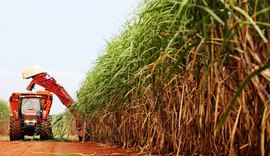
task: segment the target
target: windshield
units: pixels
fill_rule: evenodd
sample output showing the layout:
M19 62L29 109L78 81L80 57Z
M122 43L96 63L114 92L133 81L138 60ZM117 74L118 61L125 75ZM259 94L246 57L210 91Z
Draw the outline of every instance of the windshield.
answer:
M40 103L40 98L23 98L22 101L22 106L21 110L22 114L24 114L29 110L35 110L38 114L41 109L40 106L41 106Z

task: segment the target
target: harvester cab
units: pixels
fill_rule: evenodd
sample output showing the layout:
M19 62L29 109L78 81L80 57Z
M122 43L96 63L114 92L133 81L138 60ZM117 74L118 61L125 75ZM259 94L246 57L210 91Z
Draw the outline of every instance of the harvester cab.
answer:
M52 95L50 92L46 91L39 91L35 93L31 92L25 93L13 93L10 98L9 101L12 113L11 117L10 118L10 139L11 141L15 140L19 140L23 139L25 135L32 136L36 135L40 135L40 139L43 140L50 139L52 136L51 118L48 114L51 107L52 101Z
M24 127L28 129L33 129L35 128L37 123L37 119L38 117L42 117L42 110L41 97L22 97L20 100L20 108L19 113L21 118L25 118L24 123Z

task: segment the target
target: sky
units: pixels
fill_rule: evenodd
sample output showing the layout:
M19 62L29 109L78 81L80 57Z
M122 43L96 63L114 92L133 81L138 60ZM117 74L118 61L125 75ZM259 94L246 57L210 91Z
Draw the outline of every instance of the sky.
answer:
M87 73L94 65L95 60L103 53L106 45L106 41L110 41L114 35L119 34L121 29L125 23L127 19L131 19L138 4L138 0L97 0L93 1L89 0L0 0L0 98L7 101L12 92L26 92L26 88L31 80L22 78L22 71L33 65L39 65L45 68L48 74L56 79L56 81L66 89L75 100L76 94ZM54 102L51 110L51 114L55 114L63 112L65 108L54 94ZM40 87L36 87L35 90L44 90Z

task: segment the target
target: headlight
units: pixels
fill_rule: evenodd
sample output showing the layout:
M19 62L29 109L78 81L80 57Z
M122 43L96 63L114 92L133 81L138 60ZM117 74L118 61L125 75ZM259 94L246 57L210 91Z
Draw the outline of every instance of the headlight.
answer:
M24 122L27 124L32 123L36 123L38 121L34 119L35 120L25 120Z

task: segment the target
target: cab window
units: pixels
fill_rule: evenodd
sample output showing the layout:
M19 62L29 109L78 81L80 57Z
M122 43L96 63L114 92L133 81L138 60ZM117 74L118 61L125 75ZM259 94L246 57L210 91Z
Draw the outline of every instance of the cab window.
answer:
M21 113L24 114L29 110L35 110L37 114L38 113L39 113L41 109L40 100L40 98L23 98L22 100L22 104Z

